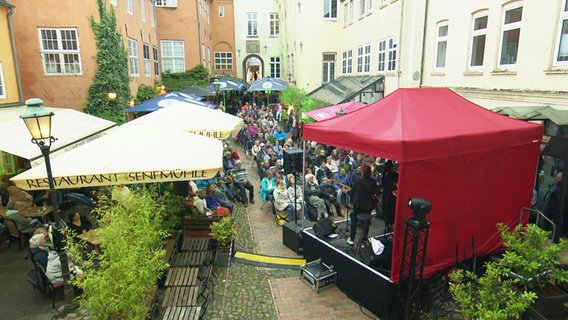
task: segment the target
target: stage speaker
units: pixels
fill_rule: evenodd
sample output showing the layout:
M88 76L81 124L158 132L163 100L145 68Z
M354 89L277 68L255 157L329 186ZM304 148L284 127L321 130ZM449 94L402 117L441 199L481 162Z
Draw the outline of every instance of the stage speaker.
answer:
M301 254L303 251L302 229L301 227L294 222L289 222L282 227L283 233L282 232L283 238L283 244L287 247L292 250L297 254Z
M291 148L284 151L283 162L285 173L294 173L294 172L298 173L303 171L303 163L302 159L303 153L302 149L296 148Z
M319 221L315 224L313 225L313 229L316 236L320 238L323 238L329 236L329 235L334 233L337 228L336 224L330 219L326 218Z

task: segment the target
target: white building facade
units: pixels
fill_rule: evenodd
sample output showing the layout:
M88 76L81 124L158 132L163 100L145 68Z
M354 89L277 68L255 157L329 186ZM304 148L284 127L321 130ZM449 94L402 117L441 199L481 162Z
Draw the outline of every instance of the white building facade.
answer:
M237 56L236 61L237 77L242 78L248 83L261 78L270 77L286 80L283 76L283 56L281 48L281 17L278 8L277 0L234 0L235 16L235 40Z

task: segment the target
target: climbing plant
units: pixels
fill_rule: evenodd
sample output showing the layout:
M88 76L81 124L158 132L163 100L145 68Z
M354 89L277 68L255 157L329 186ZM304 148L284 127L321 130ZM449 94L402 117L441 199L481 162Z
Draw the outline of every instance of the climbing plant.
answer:
M107 11L104 0L97 0L100 22L96 22L93 16L90 17L91 26L97 42L97 46L96 61L98 66L94 76L93 81L88 90L88 95L87 100L84 106L84 112L105 119L121 124L125 121L123 113L131 96L129 85L128 55L124 46L123 37L116 30L116 16L114 10ZM108 97L109 92L116 92L116 99L112 102Z
M193 86L204 86L208 84L209 74L206 68L202 65L196 65L193 69L182 72L176 73L164 72L162 75L162 79L163 83L168 91L177 91Z

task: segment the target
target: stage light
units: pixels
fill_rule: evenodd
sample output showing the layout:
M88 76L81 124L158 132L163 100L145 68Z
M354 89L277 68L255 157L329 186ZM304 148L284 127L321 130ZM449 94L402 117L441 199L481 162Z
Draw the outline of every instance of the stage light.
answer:
M431 210L432 206L430 201L420 198L410 198L408 202L408 206L413 212L414 216L413 220L417 222L417 226L426 226L426 216Z

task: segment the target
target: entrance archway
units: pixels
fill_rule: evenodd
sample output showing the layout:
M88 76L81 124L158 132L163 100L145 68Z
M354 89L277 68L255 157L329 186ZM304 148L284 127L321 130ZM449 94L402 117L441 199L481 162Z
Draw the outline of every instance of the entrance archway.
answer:
M264 77L264 63L261 57L257 55L249 55L244 59L243 63L244 77L246 82L249 83Z

